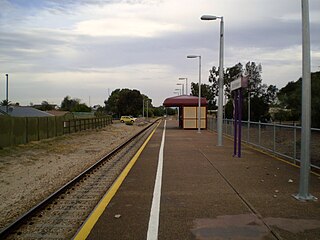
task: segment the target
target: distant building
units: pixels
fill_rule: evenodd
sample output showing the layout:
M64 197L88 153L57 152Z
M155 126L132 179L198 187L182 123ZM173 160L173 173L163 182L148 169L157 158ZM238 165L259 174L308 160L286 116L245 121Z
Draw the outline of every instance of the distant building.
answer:
M0 116L3 115L7 115L7 114L13 117L50 117L55 115L53 115L43 111L41 111L32 107L13 106L9 105L11 106L8 106L8 112L6 112L7 106L0 106Z

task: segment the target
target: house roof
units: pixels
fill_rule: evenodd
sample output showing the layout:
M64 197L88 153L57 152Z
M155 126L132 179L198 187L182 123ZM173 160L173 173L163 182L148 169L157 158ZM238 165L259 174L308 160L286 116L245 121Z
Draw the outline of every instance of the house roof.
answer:
M13 106L8 106L8 115L15 117L48 117L53 116L53 115L39 110L31 107ZM6 112L6 106L0 106L0 115L4 115L3 111L4 112Z
M46 113L56 116L63 116L67 114L73 114L68 111L64 111L52 110L48 110L50 111L46 111Z
M165 99L164 103L163 101L163 106L168 107L173 107L192 106L198 106L198 100L199 100L197 96L181 95L179 96L172 97ZM201 106L206 106L208 103L206 98L202 97L201 100Z

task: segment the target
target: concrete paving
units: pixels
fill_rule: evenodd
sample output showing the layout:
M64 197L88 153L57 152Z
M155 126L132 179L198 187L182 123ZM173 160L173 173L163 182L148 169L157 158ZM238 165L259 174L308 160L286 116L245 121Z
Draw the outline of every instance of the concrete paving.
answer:
M158 239L251 239L320 239L320 202L301 202L294 199L291 195L297 193L299 186L299 169L248 147L243 145L242 158L233 157L233 141L224 137L223 147L217 147L217 134L203 129L200 134L195 130L183 130L177 128L177 121L167 119L167 123L164 153L160 215L160 221L158 233ZM163 122L159 127L118 191L90 233L88 239L146 239L159 152L163 127ZM320 198L320 176L310 174L310 194Z

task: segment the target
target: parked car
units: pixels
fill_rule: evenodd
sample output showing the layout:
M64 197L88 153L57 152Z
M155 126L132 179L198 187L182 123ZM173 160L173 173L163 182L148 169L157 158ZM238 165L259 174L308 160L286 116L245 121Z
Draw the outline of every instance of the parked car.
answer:
M120 122L124 123L125 122L131 122L131 123L135 122L136 118L135 118L131 116L121 116L120 121Z

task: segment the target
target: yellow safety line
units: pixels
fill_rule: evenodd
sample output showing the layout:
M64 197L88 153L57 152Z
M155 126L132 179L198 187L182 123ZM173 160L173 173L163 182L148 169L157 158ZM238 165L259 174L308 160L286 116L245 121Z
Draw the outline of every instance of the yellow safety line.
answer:
M140 155L151 138L160 124L162 122L160 121L157 126L152 132L147 139L140 148L121 173L104 196L84 223L80 228L76 234L73 239L76 240L82 240L87 238L91 231L94 226L108 205L111 200L114 196L120 187L122 183L139 157Z
M259 152L271 157L277 160L292 166L300 169L300 166L299 166L276 156L272 154L267 152L268 151L264 151L258 148L244 142L241 143L252 149ZM320 177L320 174L317 173L313 171L309 171L313 174L319 177ZM232 141L233 139L234 138L224 135L226 138Z

